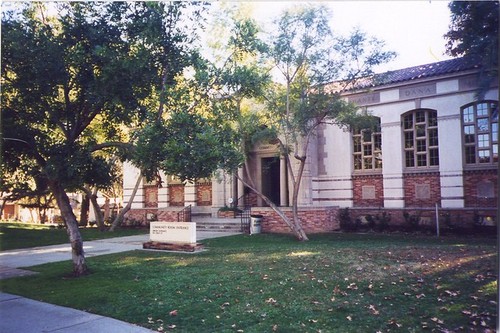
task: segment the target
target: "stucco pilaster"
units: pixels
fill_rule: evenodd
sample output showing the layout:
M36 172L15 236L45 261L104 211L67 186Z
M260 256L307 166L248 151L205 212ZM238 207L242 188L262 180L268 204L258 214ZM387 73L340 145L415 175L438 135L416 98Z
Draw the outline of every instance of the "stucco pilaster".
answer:
M393 122L391 123L382 123L382 136L383 176L384 198L384 207L391 208L397 208L404 207L404 189L402 169L403 161L401 133L401 127L400 122Z

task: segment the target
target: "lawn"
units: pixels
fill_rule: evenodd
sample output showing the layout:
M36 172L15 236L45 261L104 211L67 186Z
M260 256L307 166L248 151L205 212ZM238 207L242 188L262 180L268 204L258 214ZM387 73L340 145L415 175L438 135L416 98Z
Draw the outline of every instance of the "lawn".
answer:
M434 237L409 235L347 234L316 235L308 242L299 242L287 236L261 234L252 236L242 235L203 241L208 251L196 254L178 254L158 252L138 251L88 258L92 275L76 279L67 278L70 268L69 262L49 264L33 267L39 275L0 281L0 290L52 303L68 306L134 323L157 331L186 332L473 332L494 332L496 323L497 259L496 240L483 238Z
M69 243L69 239L65 229L59 229L40 224L34 224L14 223L0 222L0 251L41 246ZM147 229L142 230L138 229L119 229L113 232L102 232L95 228L82 228L80 231L84 241L126 236L148 233Z

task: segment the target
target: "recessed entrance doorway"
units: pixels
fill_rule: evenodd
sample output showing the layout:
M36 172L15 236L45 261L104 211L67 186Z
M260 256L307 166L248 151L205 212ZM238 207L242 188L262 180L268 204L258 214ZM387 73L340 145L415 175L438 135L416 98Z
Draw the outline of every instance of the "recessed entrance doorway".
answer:
M270 199L275 205L280 206L280 157L269 157L261 159L261 174L262 193Z

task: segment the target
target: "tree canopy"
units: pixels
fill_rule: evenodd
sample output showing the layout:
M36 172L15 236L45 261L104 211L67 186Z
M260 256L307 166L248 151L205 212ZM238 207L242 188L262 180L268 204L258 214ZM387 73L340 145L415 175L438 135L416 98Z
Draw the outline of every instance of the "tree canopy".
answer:
M453 56L468 56L478 60L482 66L480 74L480 94L488 88L491 82L498 74L498 60L499 16L500 10L498 1L452 1L449 5L451 16L451 22L448 33L444 34L447 40L446 49L447 53Z
M67 227L73 250L74 271L77 276L86 273L81 236L66 191L77 191L85 185L106 186L113 181L113 166L109 159L110 153L119 154L123 158L131 158L133 154L134 128L139 129L152 118L160 116L163 111L162 96L164 89L197 55L193 47L203 5L184 2L153 3L139 2L63 2L59 3L21 3L21 10L4 13L2 17L2 116L3 146L2 173L24 172L32 178L37 178L36 186L45 186L53 193ZM47 6L57 9L57 14L48 10Z
M47 189L52 192L66 224L72 246L74 274L81 275L87 272L82 242L76 219L66 192L80 190L90 193L87 186L108 187L116 178L113 161L117 157L132 161L146 178L151 179L160 171L187 180L212 176L216 169L233 172L243 164L248 145L264 138L280 141L280 152L286 159L293 182L293 222L277 210L299 239L307 239L297 215L297 197L308 152L308 143L321 123L350 124L357 118L357 108L341 99L339 92L329 88L332 81L339 80L349 83L357 78L371 74L373 67L391 59L395 54L383 50L383 43L357 30L347 37L333 36L328 23L328 11L323 7L306 6L285 12L276 22L276 29L266 42L260 39L258 25L253 20L237 18L232 21L222 57L213 62L203 58L197 48L198 28L203 26L203 2L92 2L22 3L22 10L6 13L2 16L2 114L3 148L2 173L23 174L22 179L30 179L41 193ZM271 70L274 66L283 76L281 83L271 83ZM258 108L248 100L262 102ZM48 10L47 6L55 6L58 12ZM292 158L299 166L292 169Z

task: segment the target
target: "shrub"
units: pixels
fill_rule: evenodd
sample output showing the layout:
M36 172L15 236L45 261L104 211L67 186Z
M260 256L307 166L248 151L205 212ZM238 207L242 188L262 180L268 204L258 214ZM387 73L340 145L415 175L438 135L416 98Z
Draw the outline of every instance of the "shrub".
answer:
M227 205L218 209L220 210L218 211L223 212L232 212L230 211L237 213L242 213L243 211L237 207L228 207Z
M411 231L415 231L418 230L420 222L420 215L418 214L411 214L407 212L404 212L403 215L404 218L406 223L407 228Z
M440 218L442 222L440 224L445 226L449 229L451 230L455 228L455 226L452 222L451 216L450 212L444 212L440 214Z
M369 214L365 216L366 222L367 220L368 227L372 230L376 229L375 228L375 224L376 226L375 218L371 215Z
M391 214L390 214L386 212L382 212L382 214L376 214L375 218L376 222L376 229L379 231L384 231L389 227L389 223L391 219Z
M130 219L126 219L123 225L126 227L135 228L143 227L142 226L142 221L134 218L128 218Z
M356 231L358 228L360 223L359 219L352 220L350 213L349 208L342 208L344 209L340 209L338 214L339 222L341 230L346 231Z

